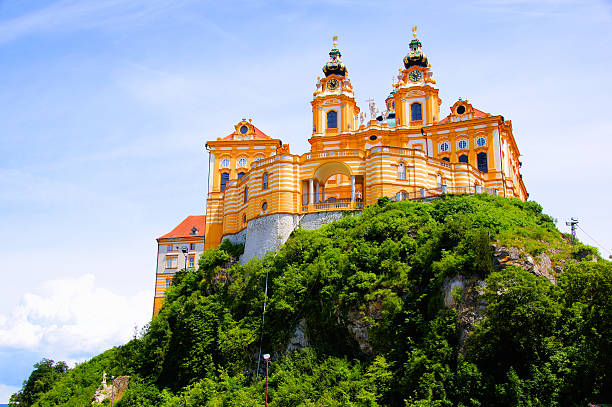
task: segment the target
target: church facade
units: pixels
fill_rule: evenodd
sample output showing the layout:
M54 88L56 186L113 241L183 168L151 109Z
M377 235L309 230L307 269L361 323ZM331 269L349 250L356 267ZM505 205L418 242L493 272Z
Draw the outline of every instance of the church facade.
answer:
M302 219L330 212L357 210L374 203L384 195L396 200L413 199L426 199L446 193L486 193L525 200L528 196L520 171L519 151L513 135L511 120L476 109L468 100L459 100L452 105L447 116L441 117L439 91L428 60L417 37L415 28L409 51L405 57L397 78L381 112L371 100L366 114L357 106L347 68L344 64L335 37L329 60L323 67L324 76L317 79L312 101L312 131L309 152L300 155L292 154L288 145L263 133L249 120L240 120L229 135L206 144L209 154L209 175L206 208L205 248L217 247L224 238L255 244L267 234L282 241Z

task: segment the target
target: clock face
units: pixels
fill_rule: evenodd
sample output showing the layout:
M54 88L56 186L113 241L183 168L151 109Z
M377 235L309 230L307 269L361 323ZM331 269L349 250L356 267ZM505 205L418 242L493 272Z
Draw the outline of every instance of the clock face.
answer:
M327 82L327 87L329 90L333 90L337 89L339 85L339 81L337 79L333 78Z
M409 79L413 82L418 82L420 79L421 81L422 76L421 72L417 70L413 70L409 75Z

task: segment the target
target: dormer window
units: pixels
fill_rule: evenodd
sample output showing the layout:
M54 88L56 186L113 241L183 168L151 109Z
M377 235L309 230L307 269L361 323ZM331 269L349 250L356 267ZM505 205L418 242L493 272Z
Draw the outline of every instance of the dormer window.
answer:
M241 132L239 133L246 134L248 131L248 127L246 125L242 125L244 126L241 126L239 131Z
M198 231L198 230L195 226L193 227L192 228L190 234L192 235L196 235Z
M461 105L457 107L456 112L459 115L463 115L466 111L466 109L464 105Z
M334 110L332 110L327 113L327 128L337 128L337 112Z

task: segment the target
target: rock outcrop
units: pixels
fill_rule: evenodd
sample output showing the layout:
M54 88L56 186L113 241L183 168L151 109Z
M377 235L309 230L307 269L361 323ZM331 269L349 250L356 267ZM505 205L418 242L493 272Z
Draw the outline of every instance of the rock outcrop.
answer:
M109 384L106 383L106 375L104 375L101 385L98 388L95 393L92 401L92 405L99 404L103 403L106 400L111 400L111 397L114 402L118 402L123 396L128 387L129 383L130 376L120 376L116 378Z

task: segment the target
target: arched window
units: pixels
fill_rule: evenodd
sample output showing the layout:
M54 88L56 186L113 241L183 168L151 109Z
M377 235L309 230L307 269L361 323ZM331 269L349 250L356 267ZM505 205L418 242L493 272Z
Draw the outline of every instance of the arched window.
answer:
M402 162L400 162L398 166L398 179L406 180L406 168L404 163Z
M411 120L414 121L418 121L422 120L422 105L419 103L413 103L411 106Z
M440 144L440 150L441 152L445 152L449 150L449 144L446 142L444 142Z
M327 128L337 128L337 112L334 110L330 110L327 114Z
M483 152L477 154L477 164L479 171L486 173L488 172L487 153Z
M221 166L222 168L226 168L230 166L230 159L228 158L223 158L221 162Z
M458 143L458 148L461 149L466 149L467 147L467 141L465 140L460 140Z
M240 179L246 174L243 172L239 172L238 175L238 179Z
M481 147L486 146L486 139L483 137L479 137L478 139L477 137L476 143L477 147Z
M245 187L244 192L244 203L247 203L248 195L248 189L249 188Z
M241 167L246 167L247 165L247 159L245 158L240 158L238 162L238 166Z
M229 181L229 173L222 173L221 175L221 179L220 188L221 192L224 192L225 189L228 181Z
M448 162L450 162L450 158L448 157L443 157L442 160Z
M469 160L467 155L464 154L459 156L459 162L462 163L469 163Z
M396 198L395 196L396 201L402 201L407 199L408 197L407 192L403 191L401 191L396 193Z
M262 189L268 189L269 179L269 175L266 171L263 175L262 180Z

